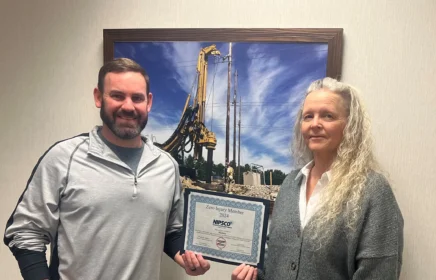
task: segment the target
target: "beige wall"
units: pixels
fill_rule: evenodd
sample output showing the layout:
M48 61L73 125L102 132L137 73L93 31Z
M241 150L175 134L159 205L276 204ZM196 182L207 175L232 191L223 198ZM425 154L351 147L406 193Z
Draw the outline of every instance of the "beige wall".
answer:
M102 62L102 28L190 27L343 27L345 34L343 80L361 88L373 121L378 155L391 176L405 220L405 247L402 279L436 279L433 256L436 249L434 214L436 210L436 148L436 97L434 86L436 75L436 16L436 0L351 1L347 0L275 0L265 1L232 0L211 1L189 0L136 1L132 0L116 1L93 0L61 1L40 0L36 1L2 0L0 6L0 155L0 224L3 228L25 185L31 170L42 153L55 141L89 130L99 119L92 98L92 90L96 82L96 74ZM5 245L0 247L0 270L2 279L20 279L16 262ZM197 279L228 279L233 267L212 263L212 269L208 275ZM165 257L161 279L188 279Z

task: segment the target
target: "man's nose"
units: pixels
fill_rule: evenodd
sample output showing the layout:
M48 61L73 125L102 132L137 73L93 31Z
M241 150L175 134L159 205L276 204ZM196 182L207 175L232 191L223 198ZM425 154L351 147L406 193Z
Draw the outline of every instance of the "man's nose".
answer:
M124 101L123 106L122 104L122 109L126 111L133 111L134 109L134 105L131 99L130 98L126 98Z

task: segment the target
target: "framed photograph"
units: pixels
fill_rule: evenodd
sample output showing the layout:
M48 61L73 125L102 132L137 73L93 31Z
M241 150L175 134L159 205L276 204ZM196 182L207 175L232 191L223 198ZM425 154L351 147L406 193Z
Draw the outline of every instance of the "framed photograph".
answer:
M229 28L217 29L204 28L196 29L157 29L107 29L103 30L104 42L104 62L121 57L133 59L145 68L150 78L150 90L153 95L153 103L147 126L143 132L163 149L169 151L180 164L181 173L187 174L186 186L190 187L274 200L279 186L285 177L293 168L290 146L294 121L308 86L312 81L325 77L341 78L343 30L339 28L289 29L256 28L242 29Z

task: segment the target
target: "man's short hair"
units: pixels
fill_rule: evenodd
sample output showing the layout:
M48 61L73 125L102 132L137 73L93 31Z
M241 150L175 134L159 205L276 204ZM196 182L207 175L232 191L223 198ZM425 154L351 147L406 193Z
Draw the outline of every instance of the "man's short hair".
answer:
M144 77L146 84L146 94L148 95L150 91L150 84L149 77L144 68L134 61L128 58L117 58L106 63L101 67L98 76L98 88L101 93L105 92L104 91L104 83L105 77L107 73L114 73L135 72L140 73Z

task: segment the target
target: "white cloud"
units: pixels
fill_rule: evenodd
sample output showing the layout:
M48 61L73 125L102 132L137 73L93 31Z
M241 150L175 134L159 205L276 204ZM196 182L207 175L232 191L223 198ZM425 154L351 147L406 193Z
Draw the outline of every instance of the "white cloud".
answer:
M128 56L131 57L134 61L136 58L136 50L133 45L127 44L128 50ZM124 57L124 55L123 54L119 52L120 51L116 49L115 52L115 56L118 57Z
M320 44L315 46L315 54L317 59L319 60L326 59L328 54L328 45L326 44Z
M155 43L163 48L164 57L174 71L173 74L174 74L173 78L177 81L181 88L185 90L186 94L190 93L193 83L196 78L196 68L195 66L197 62L198 53L201 48L200 43L194 42L176 42L172 43Z
M297 66L289 65L287 61L282 61L260 45L252 45L247 51L248 56L251 57L245 69L236 69L233 63L232 70L246 73L246 79L238 78L238 103L241 95L243 105L253 105L243 107L241 138L241 165L254 163L263 165L265 169L279 169L286 173L291 169L290 162L291 158L289 146L292 134L293 120L304 95L305 90L314 77L308 76L298 81L292 88L282 87L295 78L298 69L292 68ZM206 118L205 125L217 135L217 144L213 159L216 164L225 162L225 129L227 113L225 105L227 101L227 63L222 61L216 64L214 58L210 55L209 60L207 91ZM160 44L164 51L164 63L168 63L174 71L174 78L177 82L186 92L190 92L196 76L196 70L197 57L202 45L198 43L178 43ZM151 112L149 122L143 134L153 135L158 143L163 143L172 135L178 124L184 103L180 104L180 112ZM233 105L230 114L229 156L233 161ZM221 55L226 55L228 51L228 44L222 44ZM232 103L234 90L232 85L230 97ZM207 158L207 149L203 150L203 157ZM255 146L248 147L249 142L254 142ZM322 53L324 47L322 46L317 54ZM236 114L239 115L239 107ZM283 160L275 160L279 157ZM196 96L194 91L192 97Z

